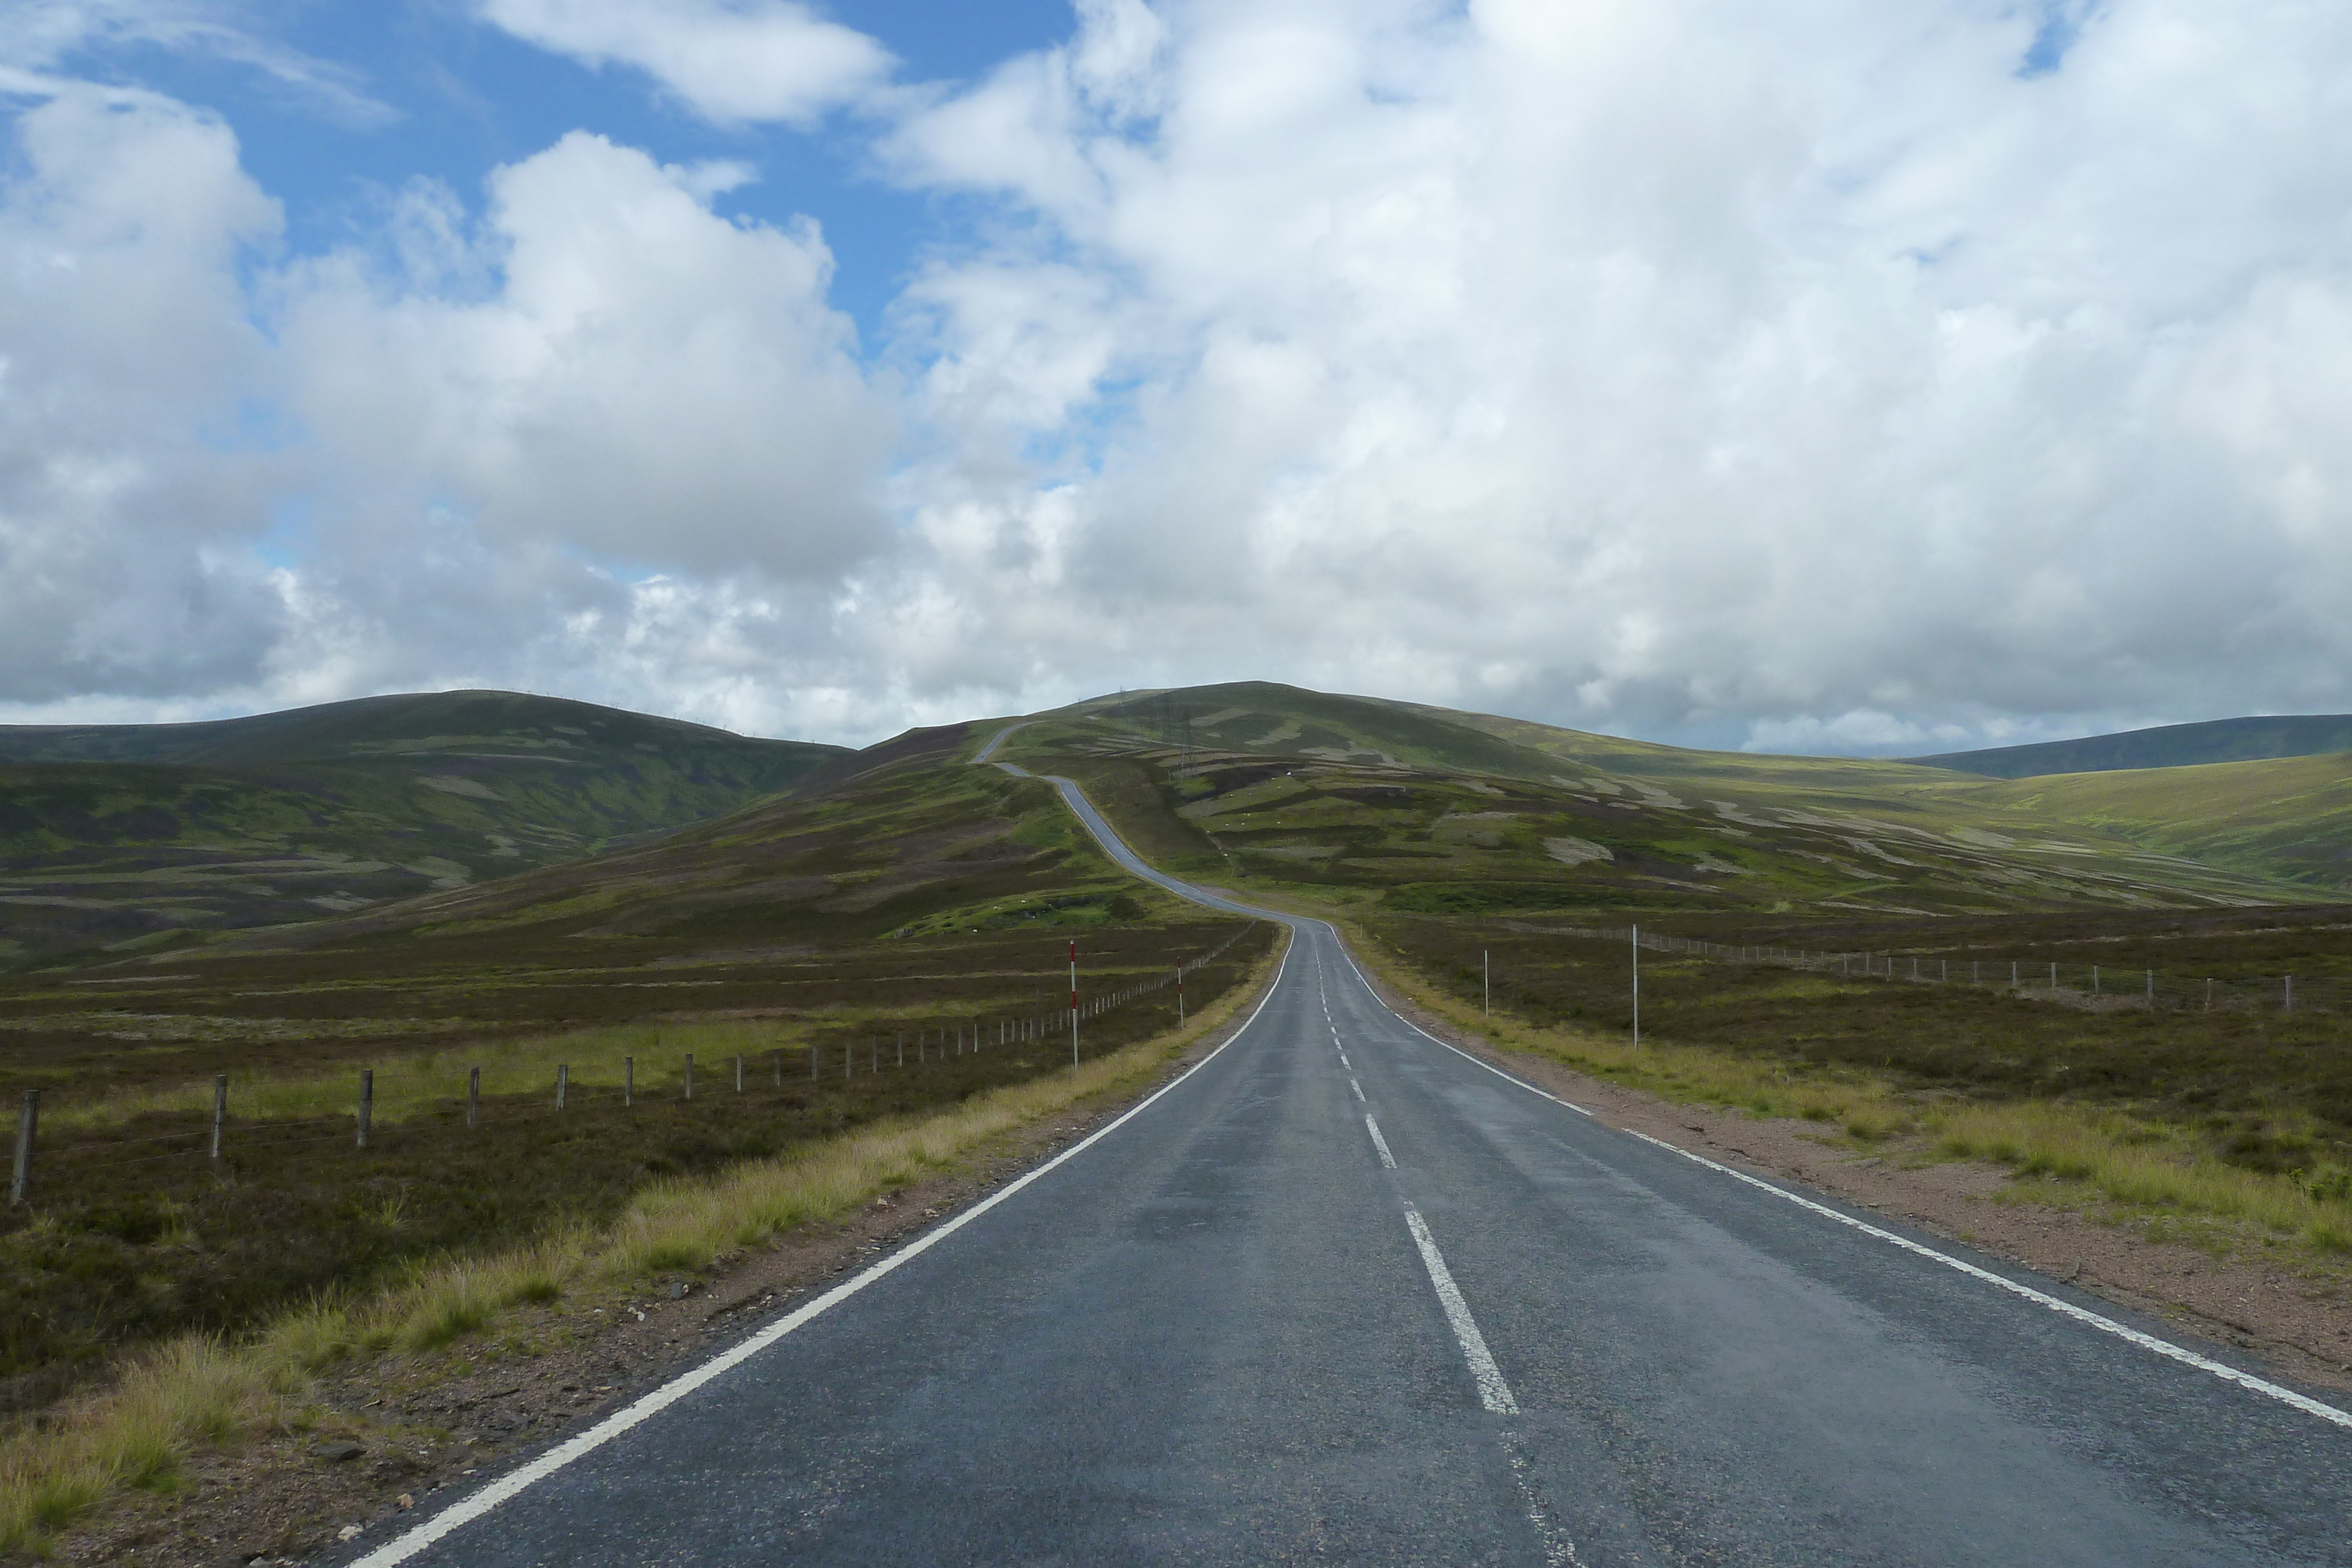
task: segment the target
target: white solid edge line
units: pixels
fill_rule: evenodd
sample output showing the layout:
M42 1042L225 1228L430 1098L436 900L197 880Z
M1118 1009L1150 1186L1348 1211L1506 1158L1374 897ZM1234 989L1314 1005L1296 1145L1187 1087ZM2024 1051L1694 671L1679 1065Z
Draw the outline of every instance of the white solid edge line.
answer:
M1439 1250L1431 1231L1415 1207L1408 1202L1403 1206L1406 1221L1447 1319L1479 1389L1482 1404L1491 1413L1508 1415L1519 1413L1518 1406Z
M1988 1282L2053 1311L2179 1363L2211 1375L2340 1427L2352 1428L2352 1414L2200 1354L1906 1238L1668 1142L1625 1127L1615 1129L1866 1234ZM1592 1118L1593 1113L1529 1083L1423 1030L1390 1009L1391 1014L1427 1040L1536 1095ZM1370 992L1370 984L1341 942L1339 949Z
M2341 1427L2352 1428L2352 1414L2123 1324L2114 1320L1790 1191L1775 1184L1638 1131L1619 1128L1630 1135L1874 1238L1996 1286L2051 1310L2180 1363L2273 1398Z
M1161 1088L1087 1137L908 1245L719 1355L651 1392L526 1464L442 1510L410 1531L356 1559L351 1568L392 1568L647 1419L730 1370L767 1349L804 1324L895 1270L1119 1128L1187 1080L1249 1030L1278 988L1291 955L1287 950L1271 986L1246 1019L1227 1039Z

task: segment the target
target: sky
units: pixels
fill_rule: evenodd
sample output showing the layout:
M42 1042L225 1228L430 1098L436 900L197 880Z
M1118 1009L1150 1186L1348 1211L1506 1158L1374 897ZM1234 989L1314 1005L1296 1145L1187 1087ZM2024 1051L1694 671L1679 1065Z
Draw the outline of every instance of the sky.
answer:
M2298 0L12 0L0 13L0 723L143 722L220 716L391 691L499 686L602 702L760 733L863 744L914 725L1033 709L1118 689L1258 678L1458 706L1682 744L1822 753L1915 754L2250 713L2352 711L2352 10Z

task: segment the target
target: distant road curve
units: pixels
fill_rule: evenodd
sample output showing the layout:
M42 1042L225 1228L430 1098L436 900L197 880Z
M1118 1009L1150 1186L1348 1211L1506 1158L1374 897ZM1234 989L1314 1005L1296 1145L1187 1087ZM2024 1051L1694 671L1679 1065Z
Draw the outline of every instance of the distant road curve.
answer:
M1008 737L1032 721L1024 720L1009 725L998 731L972 758L973 765L987 763L992 759L995 753ZM1004 764L998 764L1008 770L1027 776L1024 771Z
M1577 1109L1424 1035L1382 1007L1323 923L1255 910L1144 866L1068 780L1052 782L1126 869L1212 907L1283 921L1295 937L1273 991L1228 1046L1097 1134L715 1359L360 1557L367 1564L1368 1563L2168 1565L2352 1563L2352 1416L2218 1348L2191 1348L2053 1281L1596 1123Z

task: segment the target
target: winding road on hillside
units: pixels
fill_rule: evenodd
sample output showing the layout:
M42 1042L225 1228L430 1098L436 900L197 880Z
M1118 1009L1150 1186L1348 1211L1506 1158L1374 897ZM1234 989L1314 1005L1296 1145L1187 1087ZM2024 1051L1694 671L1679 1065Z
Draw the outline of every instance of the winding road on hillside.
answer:
M1276 983L1244 1029L1197 1068L1101 1132L721 1355L357 1559L437 1565L1344 1563L2189 1565L2352 1563L2352 1422L2335 1403L2024 1270L1615 1129L1419 1031L1383 1006L1322 923L1280 915L1295 936ZM1071 806L1128 870L1215 908L1244 908L1143 866L1066 781Z

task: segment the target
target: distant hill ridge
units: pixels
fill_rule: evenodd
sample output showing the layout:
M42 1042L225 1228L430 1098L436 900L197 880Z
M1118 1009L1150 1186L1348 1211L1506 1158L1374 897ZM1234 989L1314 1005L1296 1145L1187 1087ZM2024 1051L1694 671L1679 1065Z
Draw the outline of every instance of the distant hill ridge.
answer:
M2242 717L2160 727L2082 738L1904 758L1904 762L1988 777L2012 779L2063 774L2112 771L2296 758L2352 751L2352 715Z
M801 742L751 739L719 728L566 699L492 689L373 696L240 717L184 723L73 726L0 726L0 762L158 762L233 767L461 750L468 741L536 745L552 753L589 751L600 747L700 743L740 755L772 754L792 776L842 748Z
M377 696L226 720L165 725L0 727L0 967L76 947L316 918L572 859L730 813L791 789L849 751L838 746L741 737L719 728L559 698L495 690Z

